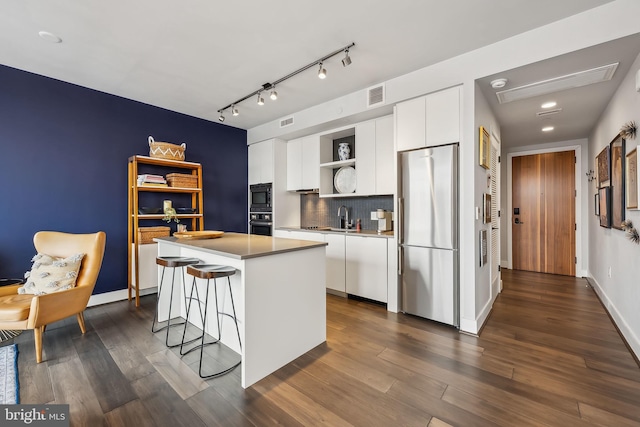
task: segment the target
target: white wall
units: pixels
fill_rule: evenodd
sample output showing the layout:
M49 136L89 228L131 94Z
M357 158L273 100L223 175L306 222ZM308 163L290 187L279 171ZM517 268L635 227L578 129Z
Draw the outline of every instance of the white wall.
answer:
M476 259L477 231L474 206L478 206L479 188L487 182L478 182L476 166L477 152L477 130L475 120L475 80L490 75L640 32L640 19L625 19L621 25L621 16L640 16L640 0L617 0L605 5L442 62L384 82L386 89L386 104L382 109L366 109L366 89L361 90L299 112L295 113L295 125L280 130L278 120L264 124L248 130L247 138L249 143L276 137L287 139L305 134L310 134L368 118L389 114L391 106L401 101L458 85L463 84L462 127L462 137L460 143L460 262L461 330L476 334L483 308L478 309L476 302L476 281L483 283L490 270L480 270ZM486 296L480 294L479 300L485 300ZM473 188L473 192L463 190Z
M622 230L601 228L598 219L595 215L589 215L589 242L592 249L589 254L589 275L595 283L595 288L624 336L636 354L640 357L640 246L629 241ZM640 93L635 91L635 74L640 68L640 55L635 61L589 138L589 156L591 168L594 164L594 158L618 133L621 126L631 120L640 123ZM626 219L631 220L636 228L640 227L640 210L626 210ZM589 186L589 211L594 212L594 196L596 189L593 181ZM626 141L626 151L628 152L635 146L640 145L640 139ZM611 277L607 277L609 268L611 268Z

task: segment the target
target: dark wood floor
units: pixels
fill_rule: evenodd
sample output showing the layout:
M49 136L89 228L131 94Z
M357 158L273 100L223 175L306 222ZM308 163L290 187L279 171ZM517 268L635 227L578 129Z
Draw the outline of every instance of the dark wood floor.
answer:
M44 337L45 362L36 365L31 331L18 335L21 403L70 403L72 425L145 426L351 426L576 426L640 426L640 369L585 279L503 270L504 288L480 337L464 335L451 328L409 316L390 313L375 305L327 295L327 342L244 391L240 386L239 369L221 378L203 381L193 372L197 365L194 352L182 358L164 346L163 336L150 332L155 297L143 297L140 310L125 301L87 309L86 316L88 332L83 337L73 319L49 326ZM208 360L225 359L226 354L215 353L212 345Z

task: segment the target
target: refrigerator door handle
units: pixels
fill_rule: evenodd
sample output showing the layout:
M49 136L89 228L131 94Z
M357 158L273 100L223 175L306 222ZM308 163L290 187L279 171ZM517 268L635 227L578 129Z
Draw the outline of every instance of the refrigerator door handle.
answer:
M403 250L402 246L398 246L398 275L401 276L402 276L403 270Z
M398 198L398 237L399 244L403 244L404 242L403 227L404 229L404 198Z

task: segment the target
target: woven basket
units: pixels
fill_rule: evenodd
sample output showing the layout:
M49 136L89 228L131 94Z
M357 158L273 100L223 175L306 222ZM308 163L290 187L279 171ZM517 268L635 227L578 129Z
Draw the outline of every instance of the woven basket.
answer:
M194 188L198 188L198 178L196 175L175 173L171 173L166 175L166 179L169 187Z
M148 137L150 149L150 157L155 158L159 158L163 159L172 160L185 161L185 156L186 145L184 142L180 145L164 142L159 142L154 140L152 136Z
M138 244L147 244L156 243L152 240L155 238L162 237L166 237L170 235L170 227L164 226L159 226L155 227L138 227Z

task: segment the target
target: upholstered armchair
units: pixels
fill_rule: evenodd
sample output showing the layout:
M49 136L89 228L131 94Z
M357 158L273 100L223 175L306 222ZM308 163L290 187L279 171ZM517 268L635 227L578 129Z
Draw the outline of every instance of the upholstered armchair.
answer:
M77 274L76 284L73 288L43 295L18 294L18 289L22 285L13 285L0 287L0 329L11 330L24 330L33 329L37 363L42 362L42 338L46 325L67 318L76 315L82 334L86 332L83 314L94 288L101 266L105 248L106 234L102 231L91 234L73 234L50 231L40 231L34 235L34 246L38 253L45 254L55 257L65 258L80 253L85 254Z

